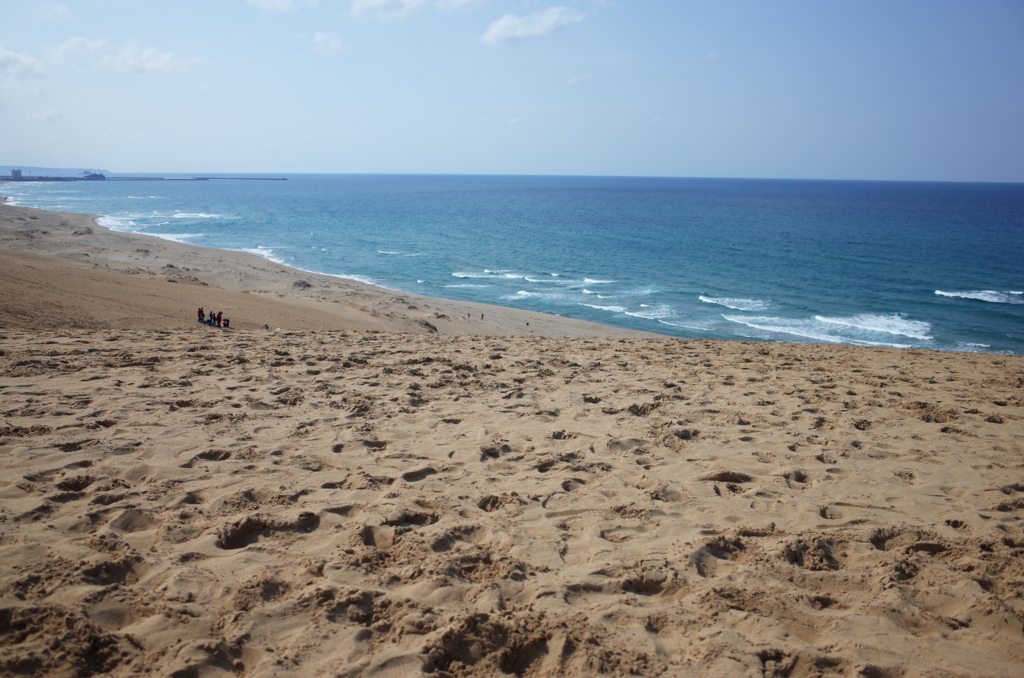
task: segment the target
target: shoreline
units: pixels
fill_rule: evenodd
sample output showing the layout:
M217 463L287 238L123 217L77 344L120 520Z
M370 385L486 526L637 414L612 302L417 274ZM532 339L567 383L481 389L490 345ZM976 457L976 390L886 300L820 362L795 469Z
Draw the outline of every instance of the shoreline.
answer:
M196 307L222 311L232 320L232 329L257 329L268 323L271 329L352 329L453 334L589 337L651 337L664 336L547 314L473 302L457 301L399 292L341 276L303 271L248 252L198 246L150 235L120 232L97 223L102 216L44 210L8 204L5 197L0 209L0 257L4 258L8 274L2 282L6 298L27 297L17 290L26 288L45 295L43 279L51 284L47 303L75 326L103 327L104 305L116 308L126 304L134 311L129 325L121 312L114 313L115 326L160 329L180 328L195 324ZM49 319L34 316L30 308L20 308L6 321L22 327L58 326L52 312ZM88 314L62 302L66 292L85 291L91 302ZM172 320L176 306L181 320ZM180 291L188 285L192 295ZM53 270L45 272L47 260Z
M301 272L253 255L108 230L85 216L4 205L0 215L0 674L133 676L320 675L462 678L505 676L926 676L1017 677L1024 662L1024 356L819 344L750 342L643 335L542 314L400 294L348 280ZM230 331L197 324L198 304L231 317Z
M430 305L429 299L440 300L452 296L466 301L450 300L447 306L457 305L459 316L467 312L465 327L448 327L454 334L466 331L481 334L510 331L518 321L521 330L528 321L523 317L500 328L472 326L472 320L487 310L466 307L481 304L491 304L492 309L502 308L502 313L529 308L561 318L579 318L609 328L601 331L647 332L660 336L788 343L820 343L1001 354L1021 354L1018 334L1007 321L1020 314L1020 306L999 306L979 302L988 301L1010 304L1020 301L1008 291L1006 299L983 298L968 292L942 293L937 288L948 289L937 282L934 296L932 287L911 290L909 295L885 302L885 295L865 297L868 301L843 304L826 294L822 303L815 302L817 294L810 290L802 295L807 306L783 294L778 303L771 301L773 285L767 282L746 295L754 299L727 299L722 294L707 296L669 286L664 300L637 296L663 292L660 288L606 291L584 284L590 279L581 274L567 286L572 290L565 293L561 279L537 279L526 276L529 284L514 280L486 280L484 285L470 284L480 281L453 280L445 276L451 271L464 270L453 264L437 269L433 260L442 261L444 255L423 260L396 261L392 259L378 262L371 250L361 248L346 255L304 251L309 239L302 241L302 252L286 252L287 248L297 244L290 241L255 239L240 232L228 239L218 238L220 226L209 233L210 238L187 237L183 240L172 234L159 233L154 236L195 249L191 242L221 241L217 245L236 249L209 249L218 252L245 252L259 256L266 261L317 277L326 291L330 289L329 279L368 284L396 296L413 295ZM137 226L118 218L97 217L97 223L128 238L149 235L134 232ZM144 230L154 231L177 230L199 236L204 229L190 221L187 228L148 226ZM533 334L566 334L565 328L549 327L539 333L530 327ZM604 269L608 275L591 277L616 278L614 262L606 262ZM65 203L43 200L39 206L62 210ZM452 276L472 278L483 274L474 270L467 273L450 272ZM92 209L107 209L121 215L120 208L104 202L105 208L95 204ZM280 243L286 249L276 252L265 248L267 244ZM263 289L261 282L253 277L249 291ZM226 215L189 214L183 216L221 218ZM218 267L228 265L216 257L209 257ZM520 273L483 277L516 278ZM291 295L292 289L275 289L277 293ZM420 242L425 252L432 252L428 243ZM437 326L428 316L416 318ZM483 289L445 289L450 287L479 287ZM386 254L389 248L382 244L377 251ZM539 284L553 281L562 283L558 286ZM946 299L947 295L975 300ZM442 311L441 315L454 317L454 312ZM379 279L358 275L369 272ZM393 308L390 313L402 312L402 308ZM332 242L330 236L316 239ZM871 289L874 283L865 283L865 289ZM130 244L124 239L118 247ZM237 224L224 232L239 228ZM548 260L549 267L558 265ZM865 276L864 280L880 279ZM595 282L616 282L604 279ZM847 297L855 294L852 288Z

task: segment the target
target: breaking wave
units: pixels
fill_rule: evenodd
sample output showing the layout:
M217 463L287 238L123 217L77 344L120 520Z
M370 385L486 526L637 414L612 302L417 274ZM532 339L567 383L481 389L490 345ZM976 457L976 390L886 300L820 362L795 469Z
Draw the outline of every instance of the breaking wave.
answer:
M949 292L936 290L935 294L940 296L958 298L977 300L992 303L1019 304L1024 304L1024 291L1007 291L1003 292L990 290L972 291L963 291Z
M698 297L700 301L711 304L716 304L737 310L748 311L761 311L766 310L770 305L768 302L754 299L730 298L722 298L708 297L702 295Z

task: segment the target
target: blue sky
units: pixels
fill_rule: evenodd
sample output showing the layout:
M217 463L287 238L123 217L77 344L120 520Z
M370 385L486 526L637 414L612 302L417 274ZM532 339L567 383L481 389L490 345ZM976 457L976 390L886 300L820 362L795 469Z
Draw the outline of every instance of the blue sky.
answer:
M1019 0L552 0L100 0L52 2L0 2L0 164L103 168L118 172L417 173L549 174L979 181L1024 181L1024 3Z

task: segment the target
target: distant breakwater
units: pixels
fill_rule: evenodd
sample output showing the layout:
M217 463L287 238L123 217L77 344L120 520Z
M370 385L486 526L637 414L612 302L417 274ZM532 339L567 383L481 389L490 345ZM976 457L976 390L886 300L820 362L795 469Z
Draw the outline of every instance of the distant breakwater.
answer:
M277 178L257 177L202 177L180 178L148 177L67 177L41 176L31 176L9 177L0 177L0 181L21 182L68 182L91 181L201 181L220 180L243 181L288 181L286 177Z

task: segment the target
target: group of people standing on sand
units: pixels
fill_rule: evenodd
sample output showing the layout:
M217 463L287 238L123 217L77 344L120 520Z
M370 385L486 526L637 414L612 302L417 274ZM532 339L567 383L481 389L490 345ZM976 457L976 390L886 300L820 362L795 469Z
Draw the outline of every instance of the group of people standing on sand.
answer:
M215 313L211 311L207 316L202 307L199 307L197 312L198 318L197 322L216 327L229 328L229 319L223 317L223 312L219 312Z

